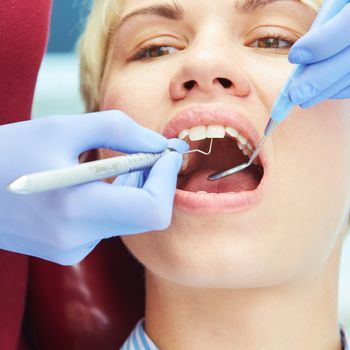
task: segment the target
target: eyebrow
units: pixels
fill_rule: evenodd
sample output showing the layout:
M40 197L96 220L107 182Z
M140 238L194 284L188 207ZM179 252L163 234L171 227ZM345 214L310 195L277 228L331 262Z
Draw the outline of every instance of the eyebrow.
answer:
M237 12L242 13L249 13L261 8L262 8L269 4L279 1L287 1L285 0L249 0L239 1L239 0L235 2L235 8Z
M183 18L185 12L181 5L175 1L171 4L165 4L155 5L139 9L132 12L123 17L119 22L118 27L122 26L124 23L134 17L142 15L153 15L163 17L169 19L175 20L179 20Z

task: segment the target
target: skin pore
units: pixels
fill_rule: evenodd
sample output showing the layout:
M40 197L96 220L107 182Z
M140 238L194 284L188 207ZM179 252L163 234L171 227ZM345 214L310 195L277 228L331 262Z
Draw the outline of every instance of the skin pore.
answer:
M251 350L308 349L332 350L341 349L337 319L337 294L338 272L342 241L347 228L349 205L350 146L348 141L350 128L349 101L327 101L307 110L295 108L264 147L270 167L262 200L245 212L208 215L186 211L175 203L172 225L164 231L124 237L123 242L146 268L146 306L145 325L147 334L162 349L247 349ZM268 119L272 104L292 68L287 59L288 48L308 30L316 14L297 0L276 1L257 8L237 8L233 0L179 0L175 3L168 0L124 1L121 11L122 22L112 35L102 82L100 108L105 109L121 109L141 124L162 133L166 125L179 113L188 108L222 108L242 113L261 134ZM229 90L217 83L219 77L233 82ZM197 82L191 89L184 89L184 84L189 81ZM101 157L111 156L110 151L101 151Z

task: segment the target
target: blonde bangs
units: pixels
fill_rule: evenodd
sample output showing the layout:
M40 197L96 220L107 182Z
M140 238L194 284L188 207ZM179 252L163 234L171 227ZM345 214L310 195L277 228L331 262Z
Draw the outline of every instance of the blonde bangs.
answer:
M318 12L320 9L322 5L323 1L324 0L300 0L300 1L308 6L314 10Z
M94 0L91 9L86 25L85 30L78 43L78 49L80 56L80 88L83 99L85 103L86 111L98 111L99 107L100 93L100 85L105 65L109 39L114 27L113 23L117 23L120 17L119 12L123 1L109 0Z

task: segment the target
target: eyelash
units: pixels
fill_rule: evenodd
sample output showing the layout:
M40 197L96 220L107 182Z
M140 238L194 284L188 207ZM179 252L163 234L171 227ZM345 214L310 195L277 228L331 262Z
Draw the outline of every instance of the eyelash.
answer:
M278 52L289 50L290 47L295 43L296 39L295 37L290 36L286 35L282 35L274 32L275 33L267 33L259 37L253 41L254 44L254 42L258 43L259 40L265 40L270 39L282 41L286 43L288 47L275 48L271 47L269 48L265 48L257 46L249 46L256 49L261 49L275 52L280 51Z
M148 43L139 49L131 58L132 61L137 60L143 60L157 58L163 56L161 55L157 57L147 56L146 56L151 50L163 48L167 47L171 48L176 49L174 46L168 45L163 45L152 43Z
M132 55L130 61L134 61L152 59L163 57L160 55L155 57L147 56L152 50L163 48L171 48L177 50L181 50L174 47L175 46L167 45L163 45L152 43L148 43L143 46L139 49L138 49L136 53ZM289 47L287 48L264 48L257 46L253 46L253 48L267 50L270 52L272 51L274 52L283 50L284 51L290 48L294 43L296 41L295 38L289 37L286 35L282 35L278 33L266 33L253 41L253 43L260 40L275 39L288 43Z

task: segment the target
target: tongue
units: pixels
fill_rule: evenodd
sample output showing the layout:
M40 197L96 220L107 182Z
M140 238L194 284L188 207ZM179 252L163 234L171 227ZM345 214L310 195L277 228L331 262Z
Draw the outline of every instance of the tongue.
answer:
M232 175L216 181L210 181L206 178L211 174L217 171L213 169L203 169L198 171L194 173L186 179L179 179L179 188L185 191L195 192L204 191L211 193L239 192L254 190L258 185L260 180L256 173L250 168L249 168L242 171Z

